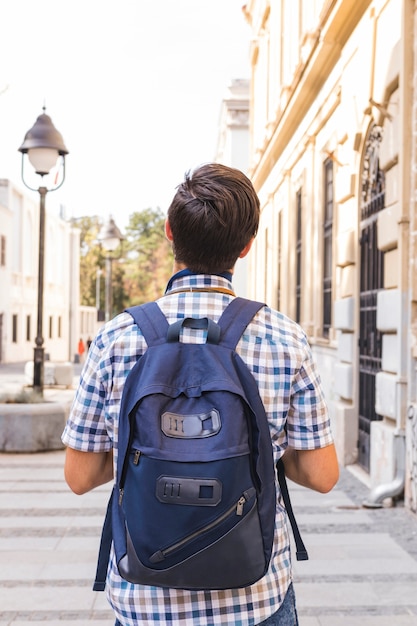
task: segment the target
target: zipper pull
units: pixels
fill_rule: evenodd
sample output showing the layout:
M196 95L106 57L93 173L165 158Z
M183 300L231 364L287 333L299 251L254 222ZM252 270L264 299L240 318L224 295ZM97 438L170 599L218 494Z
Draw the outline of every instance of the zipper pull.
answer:
M119 498L118 502L119 506L121 506L123 498L124 493L124 489L122 487L119 491Z
M243 514L243 507L246 501L245 497L243 495L238 501L236 509L236 515L238 516L242 516Z
M134 456L133 463L134 465L138 465L141 454L141 452L140 450L136 450Z

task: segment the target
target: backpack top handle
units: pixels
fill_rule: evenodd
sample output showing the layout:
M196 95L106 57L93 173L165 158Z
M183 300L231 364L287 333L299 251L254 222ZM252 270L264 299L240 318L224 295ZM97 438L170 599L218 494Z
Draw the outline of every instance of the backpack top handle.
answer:
M220 339L221 329L214 321L206 317L204 318L185 318L174 323L169 326L167 334L167 342L169 343L178 342L182 328L188 328L200 330L207 330L207 336L206 343L218 344Z

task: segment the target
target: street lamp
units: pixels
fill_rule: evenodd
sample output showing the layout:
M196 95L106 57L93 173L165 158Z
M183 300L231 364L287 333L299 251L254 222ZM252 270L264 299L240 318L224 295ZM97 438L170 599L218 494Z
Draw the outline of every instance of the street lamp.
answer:
M114 219L110 216L107 222L102 227L98 236L98 239L102 246L107 251L106 260L105 293L105 321L108 322L112 314L112 264L113 258L111 253L117 248L123 239L121 232L115 223Z
M38 191L40 198L39 233L38 280L37 329L34 352L33 389L41 394L43 393L44 372L43 319L44 262L45 240L45 199L48 191L55 191L63 184L65 177L65 157L68 153L61 135L54 126L51 119L45 112L45 107L43 107L43 113L39 116L31 129L26 133L23 143L18 149L22 154L22 167L21 172L22 180L26 187L33 191ZM41 176L41 184L37 189L28 184L25 179L25 156L26 154L37 175ZM60 181L56 179L50 189L45 185L43 177L48 175L57 163L59 156L62 160L62 177Z

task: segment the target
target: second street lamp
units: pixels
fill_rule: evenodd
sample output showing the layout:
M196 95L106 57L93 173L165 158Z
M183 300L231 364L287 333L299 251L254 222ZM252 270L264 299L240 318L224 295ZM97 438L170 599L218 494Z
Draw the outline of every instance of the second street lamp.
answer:
M109 217L108 221L102 227L98 236L98 239L104 249L107 251L106 260L105 291L105 321L107 322L112 316L112 265L113 257L111 253L115 251L123 239L123 237L113 218Z
M22 180L26 187L33 191L38 191L40 198L39 227L38 275L37 312L37 332L34 351L33 389L41 394L43 393L44 374L43 302L44 280L45 227L45 199L48 191L55 191L63 184L65 177L65 157L68 153L61 135L54 126L50 117L46 115L44 106L43 112L37 119L32 128L26 133L23 143L18 149L22 154ZM41 176L41 185L36 189L25 181L25 156L26 154L37 175ZM59 157L62 157L62 177L60 181L54 183L48 188L44 181L44 177L48 175L57 163Z

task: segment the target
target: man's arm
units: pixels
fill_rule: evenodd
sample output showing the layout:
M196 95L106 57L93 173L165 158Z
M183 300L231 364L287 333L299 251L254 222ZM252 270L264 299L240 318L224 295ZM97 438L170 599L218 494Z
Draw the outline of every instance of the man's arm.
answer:
M301 485L322 493L327 493L334 487L338 480L339 476L339 468L334 443L325 447L311 450L296 450L292 448L287 448L282 458L284 464L286 476L291 480Z
M103 452L83 452L70 448L66 448L66 454L64 472L66 481L71 490L79 496L113 479L113 451Z

